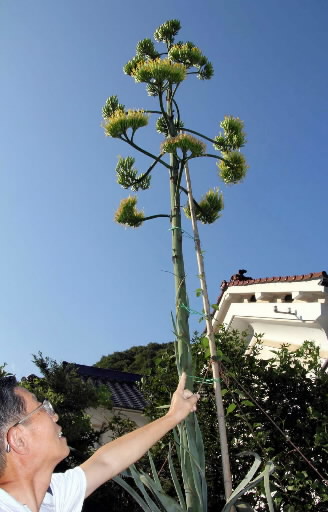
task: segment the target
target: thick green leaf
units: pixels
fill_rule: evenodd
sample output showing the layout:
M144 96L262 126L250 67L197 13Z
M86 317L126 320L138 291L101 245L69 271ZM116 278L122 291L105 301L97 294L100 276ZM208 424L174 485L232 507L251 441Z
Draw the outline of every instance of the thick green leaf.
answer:
M254 403L248 400L244 400L241 402L241 406L242 405L253 407L256 405L252 404Z
M153 494L160 502L163 506L166 512L185 512L176 501L171 497L162 492L160 488L156 484L147 474L143 473L140 477L143 484L146 485Z
M145 512L152 512L152 511L146 503L139 495L124 479L119 476L117 476L112 479L115 482L127 491L134 499L142 509Z
M226 415L228 415L234 411L236 407L236 404L232 403L228 406L226 413Z
M146 490L142 481L141 480L141 475L137 470L134 464L128 468L129 469L134 480L136 485L142 494L144 498L144 499L152 512L161 512L160 510L154 502L149 496Z
M185 501L183 493L174 467L171 455L171 444L169 447L169 451L168 460L171 477L174 484L175 488L180 504L181 508L185 511L187 510Z
M162 490L162 488L154 463L151 453L148 450L148 457L149 459L152 472L153 478L157 486Z

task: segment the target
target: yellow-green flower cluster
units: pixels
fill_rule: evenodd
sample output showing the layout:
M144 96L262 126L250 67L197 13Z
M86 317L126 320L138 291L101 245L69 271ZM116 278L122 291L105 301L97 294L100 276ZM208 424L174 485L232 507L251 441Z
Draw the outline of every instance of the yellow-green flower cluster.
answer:
M248 167L245 158L241 153L236 151L232 152L221 152L224 159L217 164L220 170L219 174L222 180L227 184L236 184L242 181L246 174Z
M188 42L183 44L177 44L171 47L168 54L168 58L171 60L182 63L187 67L196 66L200 66L206 62L206 57L204 63L204 57L200 49L195 46L191 46Z
M136 209L137 199L135 196L129 196L121 201L118 209L115 214L115 221L126 226L133 227L139 227L142 223L144 218L144 214Z
M153 60L141 61L131 73L136 82L142 82L160 85L165 82L174 83L179 83L185 79L186 75L186 69L184 65L179 63L174 63L167 59L162 59L158 58Z
M206 146L203 142L196 138L188 134L179 134L178 136L169 138L164 141L161 146L162 153L175 153L179 149L184 152L190 151L192 157L202 156L206 150Z
M223 121L220 124L224 131L224 133L220 132L219 136L215 137L216 144L214 144L214 148L221 151L230 151L238 149L245 145L246 139L246 135L244 131L244 125L243 121L238 118L231 116L225 116Z
M104 125L105 133L108 136L114 137L118 137L126 133L129 128L132 128L133 133L139 128L147 125L149 116L145 114L142 110L129 110L125 112L119 109L113 113L113 115L107 118Z
M224 207L223 194L217 189L210 189L203 197L199 203L199 207L195 206L195 210L196 218L204 224L210 224L214 222L220 217L220 213ZM191 216L191 214L189 205L188 203L184 209L185 214L189 219Z
M164 42L168 43L173 42L174 38L174 36L178 33L181 28L180 21L176 19L172 19L159 26L156 30L154 34L154 39L159 42Z

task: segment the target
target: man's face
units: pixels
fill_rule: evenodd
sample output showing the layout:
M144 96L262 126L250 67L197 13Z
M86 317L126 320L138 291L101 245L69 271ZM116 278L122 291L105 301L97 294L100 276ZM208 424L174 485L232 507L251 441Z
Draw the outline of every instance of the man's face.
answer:
M48 462L56 465L69 454L69 449L67 445L66 439L61 432L61 427L57 424L58 418L57 414L50 416L42 406L41 408L20 424L17 428L25 429L24 434L28 440L29 452L32 457L34 455L41 461ZM26 415L32 412L41 404L32 393L23 388L18 387L15 392L22 397L25 403ZM42 460L38 458L42 456Z

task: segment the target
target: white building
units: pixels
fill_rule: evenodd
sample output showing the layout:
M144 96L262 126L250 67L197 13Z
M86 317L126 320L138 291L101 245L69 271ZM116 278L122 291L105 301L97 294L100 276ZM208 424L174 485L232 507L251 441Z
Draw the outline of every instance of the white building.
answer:
M214 329L222 323L229 328L248 332L249 347L255 342L254 334L263 334L263 351L261 357L268 358L272 356L270 351L277 348L283 343L289 343L291 350L295 350L305 340L314 341L320 349L320 354L323 360L328 359L328 276L326 272L311 273L306 275L282 276L256 279L245 276L246 270L240 270L237 274L233 275L229 281L223 281L221 285L222 292L217 301L218 309L215 313L213 319Z

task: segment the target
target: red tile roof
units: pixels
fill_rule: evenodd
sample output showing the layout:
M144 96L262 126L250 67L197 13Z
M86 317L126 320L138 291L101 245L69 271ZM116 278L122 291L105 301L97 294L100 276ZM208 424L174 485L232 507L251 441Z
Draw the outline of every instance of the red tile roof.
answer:
M285 276L279 276L260 278L255 279L250 277L245 276L246 271L238 271L240 272L230 277L230 281L223 280L220 287L222 291L217 300L217 304L219 304L225 291L231 286L243 286L255 284L271 283L276 282L286 282L303 281L313 279L322 279L321 285L328 286L328 275L325 271L314 273L303 274L299 275Z

